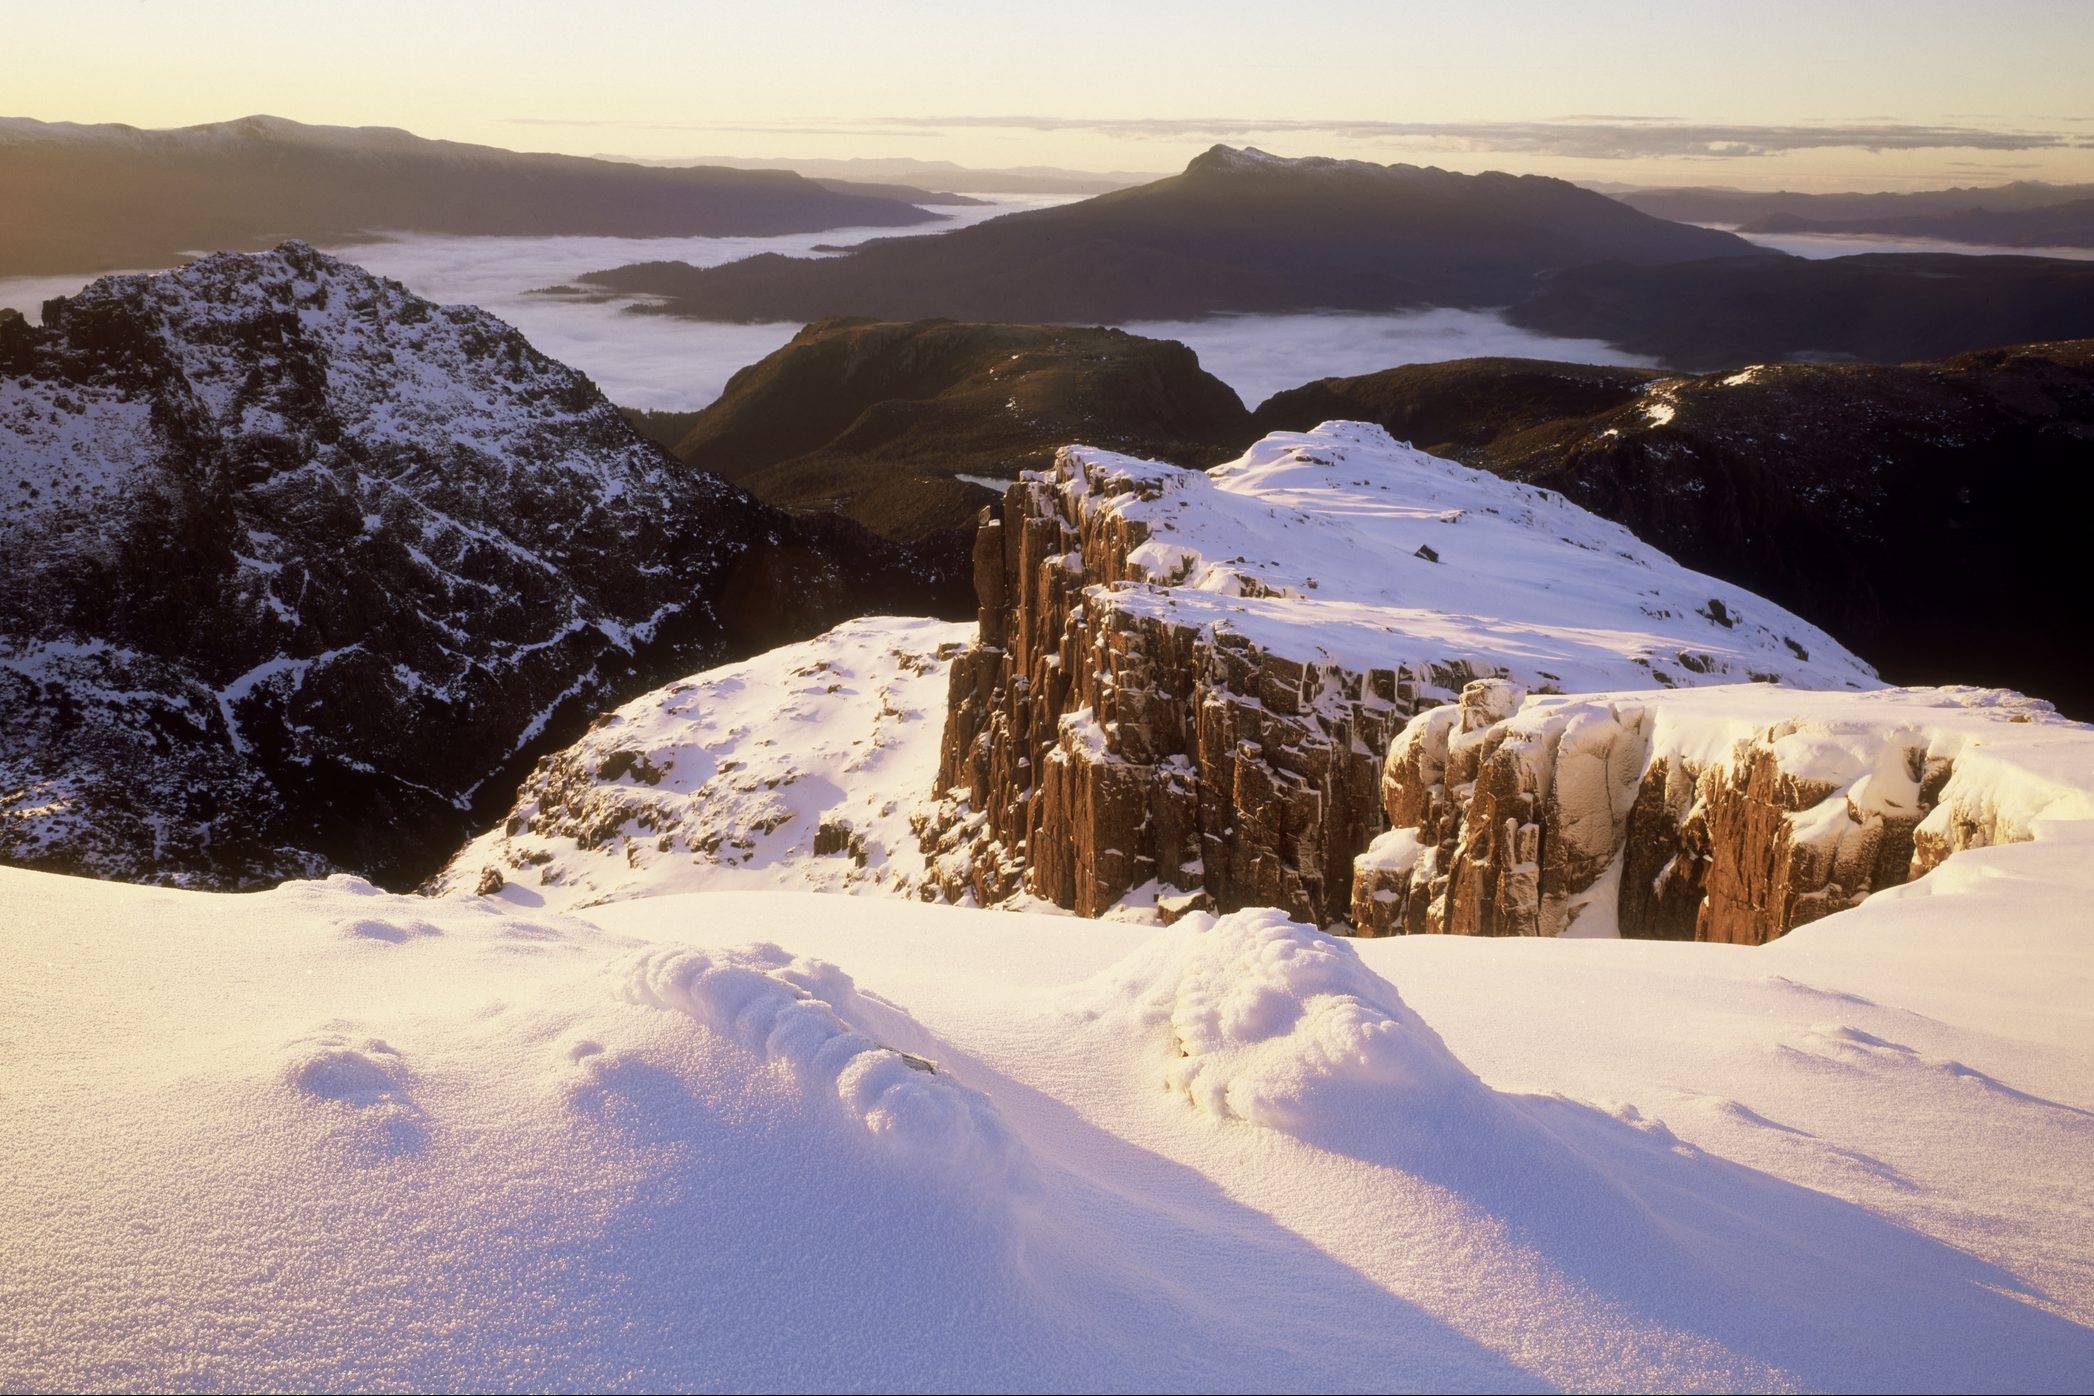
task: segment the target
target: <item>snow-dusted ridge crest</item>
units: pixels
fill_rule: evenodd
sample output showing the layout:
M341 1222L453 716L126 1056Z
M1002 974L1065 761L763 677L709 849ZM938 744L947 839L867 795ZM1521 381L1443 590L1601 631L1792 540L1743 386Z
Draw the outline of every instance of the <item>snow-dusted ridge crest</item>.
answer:
M1274 433L1235 461L1201 473L1086 448L1072 448L1045 480L1082 519L1106 513L1143 534L1098 596L1106 604L1150 615L1182 610L1297 658L1326 658L1359 669L1468 657L1534 688L1577 691L1644 679L1673 687L1751 681L1819 688L1878 686L1873 669L1816 626L1748 592L1682 567L1626 530L1546 490L1502 479L1396 442L1372 423L1329 422L1308 433Z
M53 305L45 328L0 322L0 552L0 688L14 716L0 740L0 856L108 876L242 886L333 865L389 874L456 835L484 780L547 729L604 701L650 653L717 656L724 624L712 598L773 520L738 491L675 463L635 434L586 377L536 352L516 330L476 307L438 305L295 241L263 254L215 254L174 272L108 277Z

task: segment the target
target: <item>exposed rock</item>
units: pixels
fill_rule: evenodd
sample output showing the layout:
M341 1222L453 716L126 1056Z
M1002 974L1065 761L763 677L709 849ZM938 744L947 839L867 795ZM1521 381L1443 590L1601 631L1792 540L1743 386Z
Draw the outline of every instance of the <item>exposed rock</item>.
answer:
M1677 568L1615 528L1544 495L1399 447L1375 429L1335 423L1303 436L1273 436L1239 461L1202 473L1076 448L1013 485L977 533L978 643L954 663L938 785L945 802L922 826L931 890L987 904L1024 892L1092 916L1154 882L1159 903L1201 893L1218 909L1271 904L1319 925L1341 922L1353 911L1353 860L1383 828L1383 755L1408 714L1453 697L1478 676L1506 675L1531 688L1783 678L1814 684L1871 685L1869 671L1822 634L1754 598ZM1503 878L1466 893L1512 918L1527 892ZM1479 727L1510 710L1517 688L1472 689ZM1710 591L1723 590L1727 626L1708 619ZM1494 793L1511 815L1524 794L1517 782ZM1784 642L1798 633L1820 659L1802 660ZM1416 556L1426 535L1440 540L1441 561Z
M2030 837L2028 806L2003 805L1985 778L1957 779L1957 758L1972 740L1970 713L1989 721L2057 721L2046 704L1985 690L1900 690L1849 696L1742 690L1720 695L1653 693L1590 699L1536 698L1508 713L1502 685L1475 684L1455 704L1418 715L1392 745L1384 770L1383 799L1391 826L1354 865L1353 918L1362 934L1600 935L1761 944L1931 869L1955 849Z
M239 888L344 867L400 887L426 875L541 747L568 737L598 707L671 673L808 634L911 583L905 560L846 523L793 521L642 441L585 377L539 354L511 327L475 308L440 306L295 242L260 256L221 254L163 275L112 277L46 307L44 328L0 322L0 686L0 859L98 876Z

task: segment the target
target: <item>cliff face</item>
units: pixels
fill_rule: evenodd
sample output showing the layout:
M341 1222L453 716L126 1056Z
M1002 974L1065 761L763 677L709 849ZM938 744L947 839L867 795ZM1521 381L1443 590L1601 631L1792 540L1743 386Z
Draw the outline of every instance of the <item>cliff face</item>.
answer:
M1760 944L1929 870L1958 849L2030 838L2028 813L2047 798L2023 789L2003 803L1997 767L1958 772L1965 749L1997 744L1996 723L2056 723L2048 705L1990 690L1896 690L1849 696L1746 691L1530 699L1503 681L1471 684L1458 701L1414 719L1390 749L1381 784L1390 827L1355 862L1351 920L1363 934L1601 935Z
M1329 424L1310 433L1269 437L1239 461L1202 473L1076 448L1012 486L975 539L979 640L954 662L938 788L943 802L922 821L930 887L949 898L996 902L1023 892L1091 916L1153 897L1167 916L1194 906L1274 905L1320 925L1344 921L1353 909L1353 860L1386 825L1380 794L1384 753L1412 713L1450 701L1477 677L1506 676L1536 688L1787 681L1820 686L1873 686L1870 671L1816 630L1764 602L1682 569L1557 497L1410 451L1362 424Z

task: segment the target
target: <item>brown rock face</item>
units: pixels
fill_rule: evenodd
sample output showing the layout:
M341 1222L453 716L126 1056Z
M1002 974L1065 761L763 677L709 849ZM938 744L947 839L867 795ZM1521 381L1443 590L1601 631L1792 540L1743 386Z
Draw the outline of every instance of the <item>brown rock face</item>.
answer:
M1777 723L1738 738L1724 758L1697 761L1678 751L1655 750L1656 706L1595 700L1514 711L1517 689L1490 682L1469 685L1459 705L1419 715L1393 744L1384 770L1383 798L1392 826L1355 863L1353 918L1361 933L1559 934L1585 914L1634 937L1760 944L1928 870L1955 848L1993 842L1997 836L1978 815L1950 820L1945 833L1914 838L1953 771L1913 733L1893 729L1839 734L1837 758L1827 761L1800 722Z
M1022 890L1089 916L1103 913L1132 890L1154 881L1169 913L1206 901L1220 909L1269 904L1321 926L1344 921L1352 909L1353 859L1384 827L1381 756L1408 715L1476 677L1465 665L1356 671L1267 651L1244 637L1115 606L1116 583L1139 588L1151 580L1129 556L1147 537L1146 525L1098 506L1100 499L1149 488L1064 454L1043 476L1013 484L998 509L984 511L973 552L981 639L954 666L939 781L941 804L921 827L934 893L992 903Z

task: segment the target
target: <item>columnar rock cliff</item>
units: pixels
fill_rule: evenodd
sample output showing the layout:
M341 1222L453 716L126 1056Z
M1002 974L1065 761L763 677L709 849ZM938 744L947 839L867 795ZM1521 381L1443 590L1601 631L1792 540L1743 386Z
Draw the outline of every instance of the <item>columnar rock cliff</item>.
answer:
M1391 747L1381 783L1389 828L1356 861L1351 919L1364 934L1603 935L1760 944L1927 871L1959 849L2026 839L2037 812L2059 793L2038 782L2001 778L1997 762L1958 769L1965 752L1995 747L1998 722L2059 724L2048 705L1994 690L1890 690L1857 695L1810 695L1742 690L1528 699L1512 684L1487 680L1470 685L1458 701L1417 716Z
M1411 713L1449 701L1477 677L1507 677L1537 690L1758 681L1871 688L1874 675L1820 632L1768 603L1682 568L1558 497L1400 447L1377 428L1344 423L1267 438L1238 461L1201 473L1077 447L1012 487L976 536L979 641L954 664L936 809L922 821L933 886L948 897L994 902L1024 892L1089 915L1154 895L1167 915L1190 905L1275 905L1323 925L1345 920L1352 908L1353 860L1385 826L1380 792L1384 753Z

